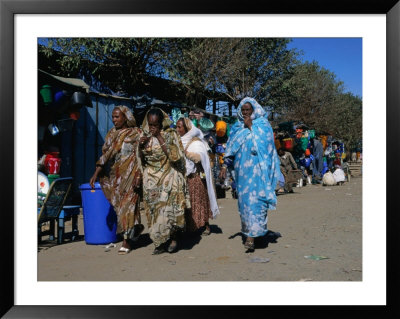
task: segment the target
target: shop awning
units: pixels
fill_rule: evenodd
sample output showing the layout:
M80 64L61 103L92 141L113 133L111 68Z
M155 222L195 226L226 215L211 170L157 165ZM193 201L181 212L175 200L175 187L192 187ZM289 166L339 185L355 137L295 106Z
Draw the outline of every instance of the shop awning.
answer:
M67 78L54 75L53 75L42 70L38 69L39 72L48 76L63 83L68 85L77 87L85 90L87 94L88 93L89 93L90 86L82 80L77 78Z

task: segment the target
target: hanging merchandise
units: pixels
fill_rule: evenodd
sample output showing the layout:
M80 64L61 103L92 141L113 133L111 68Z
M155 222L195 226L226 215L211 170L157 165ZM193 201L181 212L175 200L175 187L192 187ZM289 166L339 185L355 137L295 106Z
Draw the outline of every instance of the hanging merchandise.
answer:
M324 135L320 135L321 144L323 145L323 149L325 150L327 146L327 142L328 136Z
M54 94L54 104L56 105L60 105L66 102L68 97L68 92L64 90L58 89Z
M192 122L195 127L199 126L198 125L198 123L197 119L194 118L190 120L192 121Z
M43 101L46 106L51 104L53 102L52 91L51 86L49 85L43 85L40 90L40 94L42 97Z
M80 116L80 112L78 111L72 111L69 113L70 119L74 120L78 120Z
M87 98L86 94L82 92L77 91L73 93L71 97L71 102L73 105L77 104L82 105L86 105L87 101L88 101Z
M216 128L216 133L218 137L223 137L226 133L227 127L227 123L221 120L219 121L217 121L215 126Z
M53 136L57 135L59 133L59 129L56 125L51 123L52 124L49 124L48 128L50 132Z
M314 137L315 139L315 130L309 130L309 137L313 139Z
M200 128L203 132L207 132L214 128L214 124L210 119L203 117L202 117L199 122Z
M307 148L305 151L305 155L308 156L312 155L311 154L310 149Z
M289 151L292 151L294 145L293 144L293 138L284 138L283 140L284 148Z
M179 118L183 117L183 116L180 109L178 108L173 108L171 111L172 117L172 121L175 126L176 126L176 124L179 119Z
M45 159L44 163L45 169L47 174L57 174L60 172L61 160L59 157L54 155L54 153L52 154L48 154Z
M304 129L299 128L297 129L296 130L296 136L299 140L301 138L303 133L302 134L303 130Z
M227 124L226 136L229 137L231 125L228 123Z
M302 150L302 151L306 151L308 144L308 138L306 137L301 137L300 140L300 146Z

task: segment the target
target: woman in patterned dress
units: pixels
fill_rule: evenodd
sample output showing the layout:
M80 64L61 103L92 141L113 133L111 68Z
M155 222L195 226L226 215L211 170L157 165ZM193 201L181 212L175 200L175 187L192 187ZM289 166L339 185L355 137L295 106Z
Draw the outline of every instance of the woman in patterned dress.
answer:
M185 225L184 213L186 208L190 206L190 202L185 179L185 162L183 146L175 129L170 128L171 122L167 114L158 108L152 108L147 113L142 125L143 132L140 138L139 147L140 159L142 163L143 173L143 198L144 206L147 217L150 237L155 245L155 249L152 254L159 254L167 251L173 254L177 249L177 234L184 229Z
M237 185L238 195L238 203L239 213L241 218L242 232L246 237L245 248L249 251L254 251L254 238L263 236L268 232L267 223L268 218L267 213L269 209L275 209L276 203L276 196L275 191L276 185L280 172L280 163L274 143L273 131L266 117L266 113L260 105L252 98L246 97L240 103L238 107L238 121L232 126L224 158L224 164L220 174L220 178L224 178L226 174L226 167L233 164L235 171L235 180Z
M203 133L197 128L192 123L188 118L180 118L177 122L176 129L181 138L182 143L185 151L186 165L186 175L190 197L191 205L191 209L187 211L186 218L186 230L193 232L204 227L203 235L209 235L211 231L209 225L209 219L214 219L219 212L216 197L208 152L209 147L206 141L204 141Z
M118 252L121 255L129 253L131 249L131 242L136 240L145 227L141 224L139 204L140 203L139 196L141 185L141 172L139 168L137 157L138 144L141 131L136 125L135 119L131 111L125 106L116 106L112 113L112 119L114 126L106 135L104 144L102 148L102 155L96 163L96 169L90 180L90 184L92 189L98 176L103 193L114 209L117 215L118 223L117 233L123 233L123 243Z

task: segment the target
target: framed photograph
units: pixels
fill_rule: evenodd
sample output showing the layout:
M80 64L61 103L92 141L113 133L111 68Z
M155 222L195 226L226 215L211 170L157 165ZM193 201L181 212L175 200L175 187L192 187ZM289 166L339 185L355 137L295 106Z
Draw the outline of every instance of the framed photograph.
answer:
M1 283L2 297L0 314L6 318L37 318L88 317L106 318L120 316L143 318L202 316L248 315L248 311L259 311L261 315L280 315L284 313L298 316L323 311L324 315L353 315L371 312L371 305L384 318L399 312L395 298L397 261L395 257L395 228L398 224L397 207L394 200L395 181L398 176L395 162L398 157L400 86L399 76L400 38L400 5L397 0L381 2L371 1L325 1L321 3L301 3L292 0L270 3L204 1L193 3L178 0L166 1L70 1L63 0L47 1L35 0L27 2L0 0L1 41L0 52L0 86L1 172L3 184L1 195L2 203L2 275ZM37 199L37 126L38 39L52 37L181 37L222 37L329 38L362 38L363 66L362 92L363 114L363 222L362 239L363 273L361 282L296 282L174 281L170 282L146 281L137 282L87 281L39 281L37 265L37 217L33 213ZM207 295L207 299L197 300L199 295Z

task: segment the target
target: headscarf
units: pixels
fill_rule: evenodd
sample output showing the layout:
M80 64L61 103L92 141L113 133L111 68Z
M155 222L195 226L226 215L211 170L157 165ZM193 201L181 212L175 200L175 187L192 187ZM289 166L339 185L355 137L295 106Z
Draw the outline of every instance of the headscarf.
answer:
M185 149L188 144L194 137L198 137L203 143L205 146L207 151L211 150L210 149L207 142L205 141L203 132L201 130L194 126L192 121L188 118L181 117L179 120L181 119L184 121L187 131L184 136L181 136L181 140L184 148Z
M249 103L252 105L253 111L251 118L253 122L253 125L261 124L263 126L268 127L272 129L265 115L266 113L259 103L255 99L248 97L244 97L241 101L238 107L237 112L237 117L238 119L232 127L230 131L229 146L229 152L224 156L235 156L235 155L245 141L247 135L252 132L244 126L244 118L241 111L244 104Z
M142 128L144 132L146 135L150 135L151 134L149 130L148 121L148 114L151 109L159 109L161 112L163 116L162 124L162 128L160 129L164 130L168 129L172 123L172 122L169 117L168 114L161 109L159 108L151 108L146 114L142 124Z
M220 213L219 210L216 198L213 181L209 157L208 152L210 149L207 142L204 140L204 136L202 132L198 128L193 125L191 120L187 118L180 118L184 121L187 131L181 138L184 149L190 152L196 153L200 155L202 167L203 167L206 178L207 188L208 195L210 203L210 207L214 218ZM194 171L195 167L193 162L186 158L186 169L187 175ZM191 144L192 139L197 137L201 140L193 141Z
M115 106L115 109L119 109L125 116L127 120L127 126L130 127L135 127L136 125L136 121L133 114L129 108L125 106L121 105L117 106Z
M264 117L266 116L266 112L265 111L261 106L254 98L247 97L243 99L242 99L238 107L237 116L239 120L239 121L244 122L244 118L241 110L243 105L247 103L251 104L253 109L253 113L251 115L251 119L253 120L260 117Z

